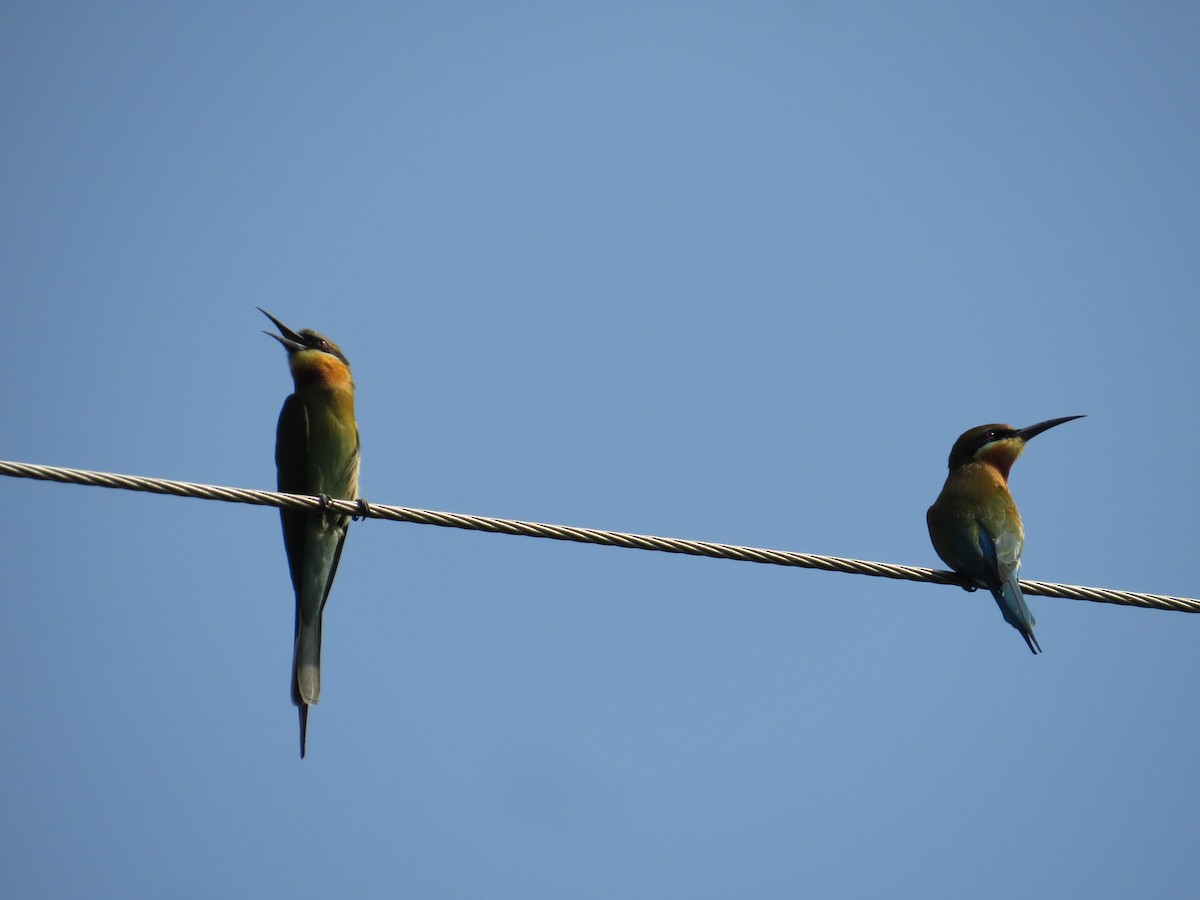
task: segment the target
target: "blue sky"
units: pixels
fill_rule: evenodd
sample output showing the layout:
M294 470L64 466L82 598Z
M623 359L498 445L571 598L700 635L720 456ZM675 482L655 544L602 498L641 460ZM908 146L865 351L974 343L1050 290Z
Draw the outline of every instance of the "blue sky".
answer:
M314 4L5 3L0 8L0 287L8 325L1 458L250 487L273 487L274 422L291 380L255 306L336 339L355 367L365 495L370 501L937 566L923 525L955 436L972 425L1088 414L1035 440L1011 478L1026 524L1025 577L1197 597L1191 503L1196 497L1199 172L1200 14L1189 4L728 3ZM1043 655L1034 659L988 597L943 587L375 522L354 524L326 616L323 690L301 763L288 691L293 605L276 512L265 509L0 478L6 582L0 763L0 893L5 896L830 897L1185 897L1194 894L1195 767L1181 763L1200 740L1194 686L1200 622L1188 616L1033 597Z

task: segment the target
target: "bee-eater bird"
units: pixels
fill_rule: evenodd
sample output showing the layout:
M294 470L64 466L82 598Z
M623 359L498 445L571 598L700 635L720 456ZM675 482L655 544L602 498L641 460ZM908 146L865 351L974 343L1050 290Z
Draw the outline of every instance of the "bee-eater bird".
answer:
M970 429L957 439L949 456L949 473L940 495L927 512L928 530L937 555L953 570L970 581L972 586L989 589L999 606L1005 621L1018 630L1034 655L1042 651L1033 631L1036 622L1026 603L1017 578L1024 541L1023 523L1007 484L1010 468L1021 454L1027 442L1048 429L1083 416L1069 416L1046 421L1019 430L1004 424L989 424Z
M357 498L361 449L354 411L354 387L348 361L338 346L317 332L307 329L295 332L260 307L281 333L265 332L285 347L295 388L282 407L277 429L276 456L278 491L344 499ZM351 517L326 511L281 509L283 534L296 601L292 698L300 713L300 756L305 757L308 707L318 702L320 690L320 660L322 616L343 548Z

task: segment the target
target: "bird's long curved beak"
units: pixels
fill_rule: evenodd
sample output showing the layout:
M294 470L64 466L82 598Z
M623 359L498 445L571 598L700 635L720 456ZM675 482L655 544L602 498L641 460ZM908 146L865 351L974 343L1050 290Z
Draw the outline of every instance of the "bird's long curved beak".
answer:
M1038 435L1058 425L1080 418L1085 417L1082 415L1075 415L1073 416L1061 417L1041 422L1017 431L1017 436L1026 442Z
M270 319L282 334L278 335L265 330L264 333L276 339L288 350L303 350L307 346L300 335L293 331L272 315L260 307L255 307Z

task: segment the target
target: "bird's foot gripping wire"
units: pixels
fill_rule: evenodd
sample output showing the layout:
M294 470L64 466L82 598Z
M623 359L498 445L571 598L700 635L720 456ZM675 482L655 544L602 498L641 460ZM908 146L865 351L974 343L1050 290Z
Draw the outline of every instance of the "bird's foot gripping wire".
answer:
M330 512L333 500L333 499L330 495L322 493L317 495L319 503L319 507L322 512Z
M370 507L367 501L363 498L358 498L356 501L358 512L352 516L352 521L359 521L367 519L370 515Z
M973 593L978 590L979 585L967 580L967 576L954 572L947 572L946 574L952 576L953 580L952 583L960 587L966 592Z

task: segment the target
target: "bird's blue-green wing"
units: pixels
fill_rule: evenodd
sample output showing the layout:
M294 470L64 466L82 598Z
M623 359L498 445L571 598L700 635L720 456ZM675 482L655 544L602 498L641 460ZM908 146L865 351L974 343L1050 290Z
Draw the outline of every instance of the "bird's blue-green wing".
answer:
M285 401L279 417L276 446L277 488L280 492L305 494L312 492L308 483L308 443L309 421L307 409L299 395L291 394ZM304 566L306 537L306 512L281 508L281 518L286 552L294 589L300 591Z
M1018 574L1020 563L1021 542L1013 532L1005 532L994 540L985 528L981 527L979 531L980 550L989 567L992 578L989 587L1006 621L1020 632L1034 654L1041 651L1033 631L1036 621L1029 608L1019 585Z

